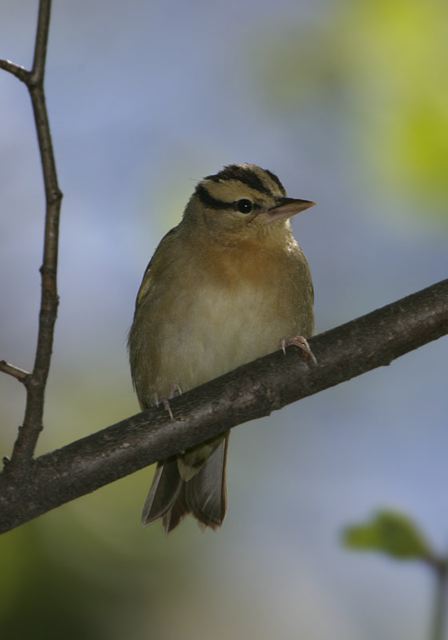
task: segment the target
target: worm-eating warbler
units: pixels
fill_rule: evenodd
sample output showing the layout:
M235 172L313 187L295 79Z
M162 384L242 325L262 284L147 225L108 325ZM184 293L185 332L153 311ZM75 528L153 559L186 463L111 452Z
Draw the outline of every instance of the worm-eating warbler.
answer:
M283 341L294 336L309 337L313 330L313 287L307 260L291 232L289 218L315 204L307 200L288 198L280 180L271 172L251 164L229 165L217 174L208 176L198 184L184 211L182 221L162 239L146 270L137 296L134 320L129 335L130 362L133 381L142 409L162 401L170 412L168 401L173 395L204 383L243 364L279 349ZM215 528L221 525L226 511L225 469L228 434L177 456L159 463L143 509L142 520L145 525L161 517L167 532L175 528L185 514L190 513L203 525Z

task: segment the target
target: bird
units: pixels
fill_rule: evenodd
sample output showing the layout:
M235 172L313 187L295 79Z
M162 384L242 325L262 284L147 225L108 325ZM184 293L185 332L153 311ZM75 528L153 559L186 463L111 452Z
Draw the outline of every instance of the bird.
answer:
M142 410L162 402L173 419L169 399L255 359L295 343L312 361L314 358L307 341L314 329L314 293L310 269L304 253L292 234L290 217L315 205L313 201L287 197L285 189L276 174L253 163L227 165L217 173L207 176L198 183L185 208L181 221L162 238L144 274L136 299L134 316L128 339L128 345L132 380ZM160 519L166 532L172 531L190 513L202 528L216 529L222 524L226 511L226 464L229 433L158 463L141 515L144 526Z

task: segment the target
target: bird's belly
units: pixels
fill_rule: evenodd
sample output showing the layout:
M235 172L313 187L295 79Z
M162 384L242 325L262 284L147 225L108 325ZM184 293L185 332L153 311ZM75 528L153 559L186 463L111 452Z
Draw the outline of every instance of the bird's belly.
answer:
M299 308L299 302L293 294L288 301L279 299L278 290L271 293L251 287L240 286L236 290L226 291L213 287L201 289L193 300L183 300L181 294L169 318L165 315L163 324L157 337L159 358L157 370L153 370L153 384L158 397L168 396L173 385L179 385L183 391L201 384L252 360L277 350L283 337L294 335L301 332L300 321L295 310Z

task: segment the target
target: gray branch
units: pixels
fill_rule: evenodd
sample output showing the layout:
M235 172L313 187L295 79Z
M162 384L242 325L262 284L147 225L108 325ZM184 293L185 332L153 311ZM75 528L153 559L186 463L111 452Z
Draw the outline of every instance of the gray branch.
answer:
M92 491L157 461L170 457L247 421L269 415L272 411L379 367L390 364L396 358L448 333L448 279L311 339L310 345L318 361L317 366L308 367L295 347L289 347L285 355L280 351L250 363L181 396L171 402L175 420L171 421L165 408L154 408L138 414L62 448L42 456L33 462L26 477L19 480L5 468L0 477L0 532L5 532L60 505Z

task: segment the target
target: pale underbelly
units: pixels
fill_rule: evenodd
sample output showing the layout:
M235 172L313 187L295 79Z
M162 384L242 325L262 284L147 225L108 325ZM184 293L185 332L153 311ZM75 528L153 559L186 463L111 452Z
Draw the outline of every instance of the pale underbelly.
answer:
M204 383L250 361L279 349L283 338L301 334L300 317L294 310L298 308L298 301L290 300L286 308L284 302L250 291L231 296L215 295L211 292L203 291L191 305L180 305L170 318L166 318L158 336L158 366L152 370L150 385L154 393L161 397L169 396L174 386L178 384L183 391Z

